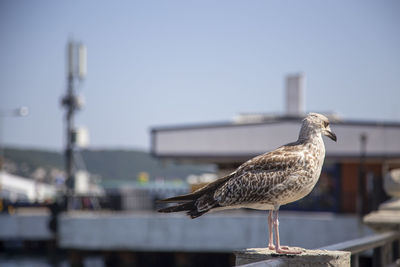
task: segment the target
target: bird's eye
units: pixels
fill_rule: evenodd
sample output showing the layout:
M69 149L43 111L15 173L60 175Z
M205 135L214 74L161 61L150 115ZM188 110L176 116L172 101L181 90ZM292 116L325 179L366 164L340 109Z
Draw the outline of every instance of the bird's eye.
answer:
M325 128L329 126L329 122L324 121L324 126Z

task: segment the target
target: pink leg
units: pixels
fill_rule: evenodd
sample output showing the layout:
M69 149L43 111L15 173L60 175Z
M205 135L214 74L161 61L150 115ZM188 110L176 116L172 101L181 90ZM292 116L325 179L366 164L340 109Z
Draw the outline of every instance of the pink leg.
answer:
M273 243L273 216L273 211L270 210L268 216L268 227L269 237L268 248L271 250L275 250L275 247Z
M291 250L287 247L282 247L280 246L279 231L279 224L278 213L278 209L277 209L273 211L274 215L273 221L275 234L276 244L275 249L277 253L292 254L300 254L301 252L302 251L295 250Z
M273 212L274 211L270 210L268 216L268 227L269 237L268 248L271 250L275 250L275 246L273 240L273 223L274 225L273 218ZM281 250L282 249L288 250L289 248L286 246L281 246Z

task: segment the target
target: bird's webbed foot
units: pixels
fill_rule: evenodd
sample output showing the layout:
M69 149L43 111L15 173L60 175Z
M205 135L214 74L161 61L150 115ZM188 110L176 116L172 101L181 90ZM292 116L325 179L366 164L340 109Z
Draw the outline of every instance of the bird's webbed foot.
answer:
M301 254L302 252L301 250L297 249L291 249L287 246L280 246L275 249L276 253L281 254Z

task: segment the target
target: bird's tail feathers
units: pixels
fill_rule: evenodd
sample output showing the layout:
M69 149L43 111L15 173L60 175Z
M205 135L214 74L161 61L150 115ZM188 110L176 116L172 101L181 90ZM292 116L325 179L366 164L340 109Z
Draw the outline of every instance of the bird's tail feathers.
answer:
M180 204L173 206L166 207L158 210L158 212L167 213L185 211L187 211L187 215L188 215L193 219L198 217L202 215L207 212L208 212L208 210L198 211L196 206L195 205L195 201L192 201L192 202Z
M163 203L178 202L190 202L196 199L197 196L195 194L191 193L191 194L182 195L169 198L161 200L159 200L157 201Z
M210 210L200 211L199 211L196 209L192 210L191 210L187 212L187 215L189 215L191 219L197 218L198 217L204 214Z
M197 207L195 207L193 202L189 202L191 203L186 203L180 204L173 206L166 207L158 210L158 212L166 213L175 212L190 210Z
M192 193L187 194L173 197L161 200L156 201L162 203L179 202L188 202L195 201L203 195L204 195L208 192L213 191L232 176L233 175L229 175L212 182L201 188Z
M198 217L206 213L212 209L220 206L214 201L208 203L204 201L199 201L193 200L193 201L185 203L178 204L173 206L166 207L158 210L158 212L167 213L185 211L187 211L187 215L188 215L193 219Z
M222 184L232 176L228 175L213 182L203 187L192 193L160 200L157 202L166 203L178 203L177 205L166 207L157 211L165 213L184 211L187 211L187 213L192 219L200 216L204 214L212 209L219 207L219 205L213 197L214 191Z

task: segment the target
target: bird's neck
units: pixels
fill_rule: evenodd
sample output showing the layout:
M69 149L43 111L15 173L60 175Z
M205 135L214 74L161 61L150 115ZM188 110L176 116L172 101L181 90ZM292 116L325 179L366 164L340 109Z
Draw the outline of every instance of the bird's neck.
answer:
M317 130L304 127L303 129L303 126L300 132L298 142L304 145L304 147L313 152L318 160L320 164L321 167L322 165L324 160L325 154L325 146L322 137L321 131L317 131Z
M308 125L302 125L299 135L299 136L298 140L301 142L310 142L314 143L322 141L322 139L321 132L314 129L315 128L308 127Z

